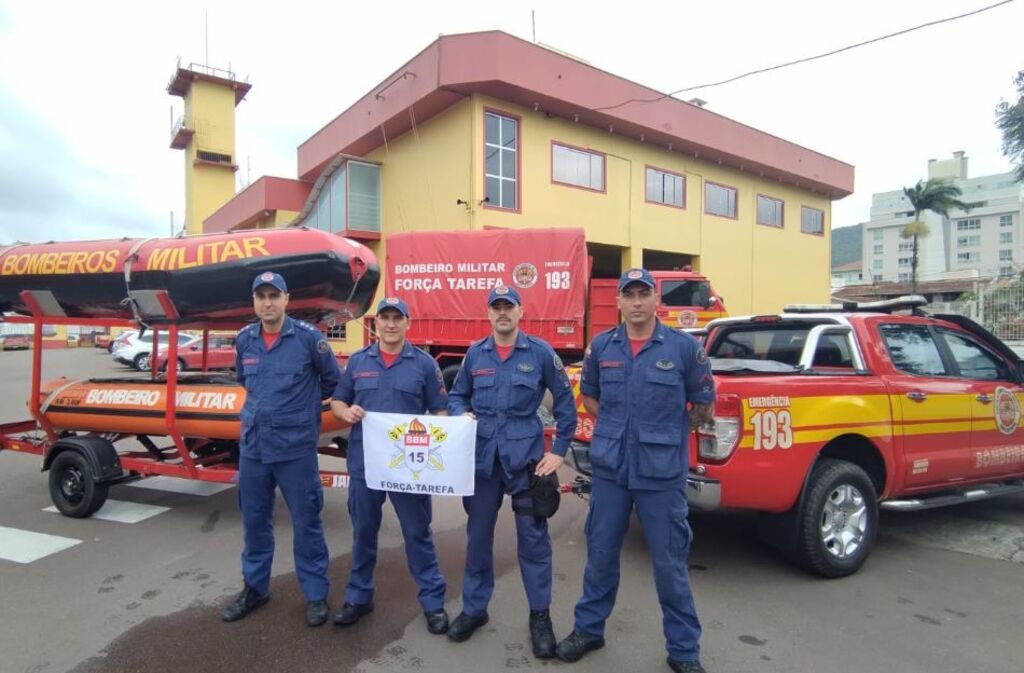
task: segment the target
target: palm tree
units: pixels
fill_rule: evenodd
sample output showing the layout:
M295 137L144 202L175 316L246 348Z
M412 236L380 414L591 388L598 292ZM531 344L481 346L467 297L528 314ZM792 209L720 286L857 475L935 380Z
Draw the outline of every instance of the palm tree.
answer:
M917 293L918 239L927 236L929 232L927 225L920 219L922 212L931 211L947 218L949 210L956 208L968 212L973 205L958 200L963 191L947 179L941 178L930 178L926 181L918 181L914 187L902 189L914 210L914 221L906 224L901 233L901 238L913 240L912 255L912 295Z

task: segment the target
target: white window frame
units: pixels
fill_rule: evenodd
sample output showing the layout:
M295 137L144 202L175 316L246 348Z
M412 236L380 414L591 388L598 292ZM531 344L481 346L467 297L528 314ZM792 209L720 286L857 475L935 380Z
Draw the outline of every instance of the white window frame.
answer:
M509 211L520 211L519 181L518 177L520 156L519 151L521 136L521 127L519 118L492 110L485 110L484 129L485 148L484 153L484 195L488 198L485 207ZM512 153L514 157L512 164L515 173L511 178L500 173L502 164L501 157L508 152ZM515 132L514 146L510 147L506 146L503 136L503 121L509 121L514 124ZM487 120L489 116L498 120L498 139L489 139L487 135ZM498 174L488 172L487 167L488 154L493 151L498 153ZM498 179L499 194L497 200L491 199L488 190L488 179ZM505 189L512 189L513 197L513 206L503 205Z
M601 193L605 193L606 156L602 153L557 142L552 141L551 156L551 178L553 183Z

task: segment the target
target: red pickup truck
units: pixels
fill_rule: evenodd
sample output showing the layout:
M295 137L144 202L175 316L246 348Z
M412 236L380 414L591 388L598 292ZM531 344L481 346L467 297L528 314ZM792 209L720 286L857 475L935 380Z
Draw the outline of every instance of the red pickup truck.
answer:
M860 568L870 553L877 532L879 508L905 511L960 503L1024 490L1024 430L1021 426L1021 403L1024 398L1024 367L1014 352L979 325L961 316L924 314L922 297L867 304L789 307L783 314L721 319L710 322L703 339L715 373L717 395L714 426L701 427L691 438L688 498L693 509L736 508L763 512L761 535L813 572L826 577L847 576ZM587 470L586 445L579 434L574 449L577 465Z

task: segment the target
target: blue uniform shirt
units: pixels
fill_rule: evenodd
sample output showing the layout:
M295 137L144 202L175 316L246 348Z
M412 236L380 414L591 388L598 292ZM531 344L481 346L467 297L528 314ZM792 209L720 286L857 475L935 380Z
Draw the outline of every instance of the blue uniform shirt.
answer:
M582 394L599 400L599 410L590 452L594 474L629 488L657 490L682 488L687 474L689 427L686 403L712 403L715 398L714 384L708 359L699 343L691 336L665 326L659 320L650 339L634 359L624 324L595 337L585 358L581 384Z
M246 388L246 400L240 415L241 424L240 453L244 457L268 463L294 459L316 451L324 399L330 396L338 381L340 370L332 350L321 332L311 325L285 316L281 331L276 341L268 351L264 345L261 322L250 324L240 331L236 340L236 379Z
M571 386L560 360L549 344L538 338L520 332L509 356L503 363L496 350L493 335L474 343L467 352L449 397L449 413L456 416L472 410L477 419L476 470L481 476L490 477L497 456L508 475L524 469L530 461L540 461L544 451L543 424L537 413L546 389L553 395L553 411L556 423L556 435L552 448L552 452L562 457L566 454L575 432L577 417Z
M334 398L350 405L355 404L369 411L410 414L419 414L445 410L448 401L441 374L437 364L430 355L406 342L400 354L390 367L386 367L380 356L379 345L375 344L360 350L352 355L333 394ZM352 427L347 452L347 466L350 477L365 478L362 432L362 423Z

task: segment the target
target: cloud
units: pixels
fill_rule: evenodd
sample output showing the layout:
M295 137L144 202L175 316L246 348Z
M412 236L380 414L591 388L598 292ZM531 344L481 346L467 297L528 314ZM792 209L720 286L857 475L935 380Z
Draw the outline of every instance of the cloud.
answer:
M0 242L25 241L31 242L81 238L106 238L159 235L167 229L135 199L124 193L122 179L84 161L56 131L42 122L10 94L0 89L0 153Z

